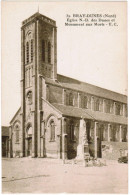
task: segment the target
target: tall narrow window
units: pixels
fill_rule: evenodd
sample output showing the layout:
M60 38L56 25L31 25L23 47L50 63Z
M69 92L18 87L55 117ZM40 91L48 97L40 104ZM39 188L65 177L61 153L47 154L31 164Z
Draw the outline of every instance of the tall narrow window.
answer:
M106 113L110 113L110 102L108 102L110 101L106 102Z
M87 108L88 100L89 99L85 96L83 100L83 107L86 108Z
M33 40L31 40L31 63L33 60Z
M73 106L73 94L71 92L69 95L69 105Z
M42 40L42 59L44 63L45 61L45 42L46 41Z
M120 104L117 103L116 106L116 115L120 115L120 112L121 108Z
M55 141L55 125L54 121L51 121L50 126L50 139L51 141Z
M29 63L29 43L27 41L26 46L26 63Z
M98 99L97 99L95 103L95 111L99 111L99 109L100 103Z
M19 140L19 126L17 124L16 129L16 141L18 144Z
M48 42L48 63L51 63L51 44L52 43Z

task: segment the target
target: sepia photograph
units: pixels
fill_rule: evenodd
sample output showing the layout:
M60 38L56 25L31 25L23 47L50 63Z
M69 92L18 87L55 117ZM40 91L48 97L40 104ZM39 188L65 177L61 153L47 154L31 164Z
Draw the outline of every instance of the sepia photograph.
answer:
M127 99L128 85L127 60L128 54L127 47L127 2L116 1L110 2L58 2L1 1L1 14L2 22L1 27L1 46L2 50L1 55L1 76L2 84L1 89L2 93L1 102L1 148L2 192L0 192L5 194L28 193L36 194L41 193L64 193L107 194L128 194L128 116Z

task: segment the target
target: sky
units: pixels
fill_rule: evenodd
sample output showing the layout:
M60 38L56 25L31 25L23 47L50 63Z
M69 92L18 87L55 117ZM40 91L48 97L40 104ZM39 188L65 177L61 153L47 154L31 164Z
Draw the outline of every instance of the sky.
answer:
M39 12L44 15L55 20L57 27L57 73L64 75L104 88L124 94L127 94L127 32L126 9L126 2L53 2L2 2L2 66L1 70L2 76L2 125L9 125L10 121L20 106L21 101L20 92L21 56L21 22L37 12L39 6ZM116 21L119 26L113 27L105 26L107 27L65 26L66 18L67 13L68 15L76 14L116 14Z

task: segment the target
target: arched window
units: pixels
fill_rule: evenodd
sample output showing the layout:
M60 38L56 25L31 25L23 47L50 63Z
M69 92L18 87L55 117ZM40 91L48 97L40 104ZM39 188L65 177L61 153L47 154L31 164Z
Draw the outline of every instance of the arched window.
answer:
M45 42L46 41L42 40L42 59L44 63L45 61Z
M27 129L27 137L32 137L32 126L30 124Z
M29 63L29 43L27 41L26 46L26 63Z
M50 139L51 141L55 141L55 125L54 121L51 121L50 124Z
M31 63L33 60L33 40L31 38Z
M71 92L69 95L69 105L73 106L73 94Z
M15 139L16 137L16 143L20 142L19 141L19 127L20 126L16 125L15 130L15 135L16 133Z
M83 107L86 108L87 108L88 102L88 98L85 96L83 100Z
M27 102L28 104L32 104L32 91L28 91L27 96Z
M52 43L48 42L48 63L51 63L51 44Z
M98 98L95 103L95 111L99 111L100 103Z

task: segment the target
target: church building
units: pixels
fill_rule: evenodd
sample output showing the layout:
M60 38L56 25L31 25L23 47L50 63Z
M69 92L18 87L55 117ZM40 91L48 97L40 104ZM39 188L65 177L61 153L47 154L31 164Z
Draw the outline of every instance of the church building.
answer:
M82 152L82 132L84 128L87 135L87 140L90 156L101 158L103 154L101 149L105 147L104 144L110 145L110 143L127 144L127 96L105 89L83 82L61 75L57 74L57 29L55 21L39 13L36 13L22 22L21 33L21 106L12 119L10 123L9 134L9 157L25 157L29 156L34 157L49 157L61 159L66 159L81 158Z

